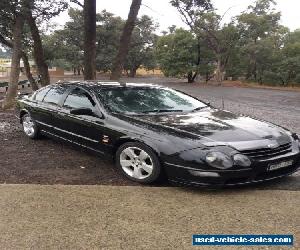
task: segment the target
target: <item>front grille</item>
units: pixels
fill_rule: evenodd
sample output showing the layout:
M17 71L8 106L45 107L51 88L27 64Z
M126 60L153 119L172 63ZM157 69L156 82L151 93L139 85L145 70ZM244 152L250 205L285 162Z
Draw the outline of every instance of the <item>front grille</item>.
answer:
M253 150L247 150L239 151L243 154L253 159L258 160L262 160L271 158L289 153L290 152L292 152L292 145L291 143L287 143L281 145L276 148L261 148Z

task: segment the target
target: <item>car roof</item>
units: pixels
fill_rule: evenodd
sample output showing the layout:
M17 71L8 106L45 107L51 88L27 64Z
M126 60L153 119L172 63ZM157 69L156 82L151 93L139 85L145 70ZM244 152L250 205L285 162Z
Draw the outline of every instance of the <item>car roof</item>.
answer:
M156 88L163 87L156 84L148 83L127 83L123 82L103 81L62 81L64 82L59 82L56 84L63 85L70 85L84 87L84 88L93 90L93 89L101 87L102 88L120 88L124 87L139 88L141 87L146 88Z

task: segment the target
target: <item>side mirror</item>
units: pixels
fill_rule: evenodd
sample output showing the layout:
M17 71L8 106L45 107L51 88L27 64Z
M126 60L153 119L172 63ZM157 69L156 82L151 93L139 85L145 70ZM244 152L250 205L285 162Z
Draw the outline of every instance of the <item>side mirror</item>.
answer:
M90 116L99 117L91 110L93 109L85 108L79 108L77 109L72 109L70 112L70 114L77 115L83 115Z

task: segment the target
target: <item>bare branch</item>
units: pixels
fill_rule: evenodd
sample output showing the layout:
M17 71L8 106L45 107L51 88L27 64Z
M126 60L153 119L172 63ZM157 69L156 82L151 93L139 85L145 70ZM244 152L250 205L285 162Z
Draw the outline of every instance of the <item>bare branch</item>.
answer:
M234 5L230 7L229 7L223 14L219 20L218 24L219 26L221 22L227 13L233 8L237 6L238 5Z
M141 4L141 6L143 6L147 8L153 12L161 16L163 16L165 15L155 10L149 6L145 4Z
M70 0L70 2L74 3L81 7L82 8L85 6L78 0Z

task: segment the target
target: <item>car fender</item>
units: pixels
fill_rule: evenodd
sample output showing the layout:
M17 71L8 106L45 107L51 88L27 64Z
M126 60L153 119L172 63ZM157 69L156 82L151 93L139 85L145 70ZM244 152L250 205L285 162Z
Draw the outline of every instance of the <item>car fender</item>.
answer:
M146 139L146 137L142 135L132 135L130 136L124 136L119 138L114 144L115 151L123 144L129 142L136 142L144 144L151 148L159 157L161 155L161 151L158 146L153 140L149 140L149 138Z

